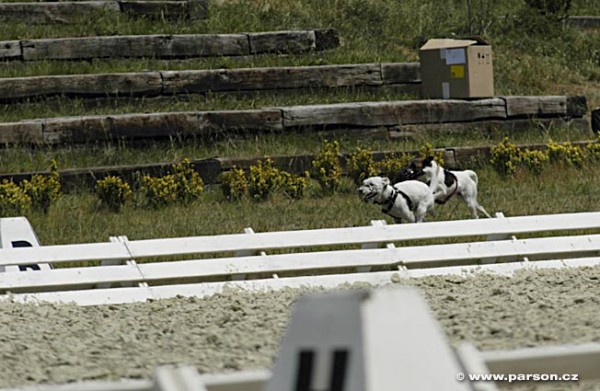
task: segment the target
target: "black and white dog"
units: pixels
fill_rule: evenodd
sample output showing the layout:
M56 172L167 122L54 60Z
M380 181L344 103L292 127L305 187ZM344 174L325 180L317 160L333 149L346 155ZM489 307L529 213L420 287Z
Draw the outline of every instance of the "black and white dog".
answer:
M398 183L392 186L389 179L385 177L376 176L365 179L362 184L357 190L361 198L366 202L371 202L379 205L383 205L382 212L391 216L397 224L404 220L411 222L423 222L427 212L433 212L435 204L433 195L429 187L422 182L414 180L409 180Z
M436 163L432 155L424 159L414 159L411 164L400 173L399 179L407 181L414 180L424 174L437 204L446 204L455 194L462 199L472 213L473 218L479 218L478 211L491 218L487 211L477 202L478 187L478 176L473 170L453 171L447 170Z

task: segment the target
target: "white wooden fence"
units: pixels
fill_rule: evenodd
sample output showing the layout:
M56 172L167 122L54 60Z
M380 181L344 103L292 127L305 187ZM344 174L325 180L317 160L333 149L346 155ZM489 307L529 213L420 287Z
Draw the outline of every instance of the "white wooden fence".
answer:
M375 285L385 285L403 278L431 275L480 271L508 274L525 267L559 268L600 264L600 212L510 217L499 215L492 219L445 221L419 224L387 225L380 221L361 227L254 233L250 228L241 234L237 234L129 241L126 237L113 237L110 242L0 249L0 267L52 264L56 268L50 270L0 273L0 298L21 301L73 302L83 305L135 302L181 295L202 297L220 292L227 286L251 290L267 290L287 287L316 286L334 287L342 283L365 282ZM89 263L93 261L102 266L56 267L67 262ZM424 244L432 241L453 241L447 244Z

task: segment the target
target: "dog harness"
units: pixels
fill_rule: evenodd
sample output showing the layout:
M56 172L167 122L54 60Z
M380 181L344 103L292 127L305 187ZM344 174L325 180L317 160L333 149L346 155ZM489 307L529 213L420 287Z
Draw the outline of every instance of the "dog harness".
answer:
M453 182L455 186L455 187L451 194L447 196L444 200L435 200L435 203L438 204L442 205L446 203L448 201L457 193L458 187L458 181L456 175L445 169L444 168L444 173L445 177L444 182L447 187L451 187Z
M382 210L382 212L391 216L397 219L397 217L390 214L390 212L393 207L398 195L400 195L406 200L409 210L413 211L413 201L409 198L407 194L393 187L394 186L386 185L392 187L392 195L382 204L386 206Z

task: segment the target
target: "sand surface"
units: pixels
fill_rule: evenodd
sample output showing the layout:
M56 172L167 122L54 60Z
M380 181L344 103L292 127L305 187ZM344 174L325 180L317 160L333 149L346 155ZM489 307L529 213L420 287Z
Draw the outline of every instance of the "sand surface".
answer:
M271 367L295 299L307 291L291 290L254 294L232 291L205 299L180 298L133 304L81 307L73 305L0 303L0 388L46 383L61 383L90 379L150 378L156 366L166 364L192 364L202 372L218 372ZM480 349L502 349L571 343L600 342L600 267L590 268L519 272L515 277L483 276L464 278L453 276L439 276L398 282L420 287L451 342L455 344L465 339L471 341ZM600 389L597 384L567 385L563 382L519 386L521 390Z

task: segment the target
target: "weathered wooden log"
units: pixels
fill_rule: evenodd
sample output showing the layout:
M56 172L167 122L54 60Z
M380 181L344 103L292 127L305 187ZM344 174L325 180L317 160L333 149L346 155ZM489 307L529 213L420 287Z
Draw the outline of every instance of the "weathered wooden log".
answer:
M582 28L600 28L600 16L570 16L568 19L568 24L575 27Z
M209 136L222 134L231 131L263 131L270 132L283 130L282 121L282 114L280 109L272 108L273 109L249 110L210 111L199 113L199 124L200 132L204 135L209 135Z
M287 67L227 69L101 74L40 76L12 78L0 78L0 101L7 102L27 98L60 95L80 97L133 96L147 96L215 92L274 90L307 88L368 87L377 87L388 83L396 89L406 87L406 92L414 93L421 85L414 80L418 73L418 63L400 63L398 64L355 64ZM382 70L388 74L387 78L382 77Z
M107 116L97 116L73 117L47 119L43 121L43 139L46 144L76 143L91 142L101 140L110 140L110 124Z
M43 138L42 121L34 121L24 121L13 123L0 123L0 145L13 144L41 144L44 142Z
M101 0L96 1L42 2L0 3L0 22L20 22L34 24L49 24L58 23L67 24L80 22L88 14L95 12L122 12L132 16L140 16L152 18L178 19L182 18L197 19L205 18L207 14L207 0L169 0L165 1L155 0L150 1L138 0Z
M0 41L0 60L15 60L22 59L22 53L20 41Z
M69 60L101 58L174 58L215 56L237 56L249 54L247 35L241 34L214 34L212 35L152 35L130 36L111 36L30 40L22 41L23 59L27 61L51 59L58 60Z
M348 126L393 126L402 124L431 123L470 121L481 119L491 119L506 118L505 103L502 99L485 99L473 101L451 100L433 100L349 103L322 105L296 106L283 108L284 127L299 127L325 125Z
M162 138L173 136L188 136L192 135L213 137L230 131L245 130L277 131L282 129L281 112L275 108L265 110L248 110L205 112L179 112L140 114L127 114L108 116L88 116L64 118L53 118L42 121L43 131L43 141L48 144L82 143L120 139L139 139Z
M158 1L154 0L150 1L136 0L119 0L120 11L134 17L141 16L152 18L179 19L184 18L192 20L207 18L207 0L197 0L175 1L171 0L165 1Z
M57 95L62 95L80 97L125 96L152 96L162 94L162 81L160 72L144 72L142 73L122 73L90 75L70 75L6 78L0 79L0 101L8 101L34 97L43 97Z
M369 85L382 85L382 80L379 64L359 64L355 65L342 65L260 68L207 70L193 71L167 71L161 72L163 79L165 93L173 94L184 93L196 93L228 91L242 91L311 88L324 88Z
M381 70L383 82L385 84L393 84L416 83L420 84L421 80L420 69L420 63L416 62L410 63L385 63L381 64Z
M425 124L442 130L466 128L480 121L484 129L496 126L509 127L517 123L503 123L506 119L505 99L495 99L468 100L432 100L368 102L284 107L259 110L236 110L224 111L155 113L151 114L134 114L42 119L43 139L46 143L86 142L119 138L155 138L177 135L221 136L231 131L277 131L307 127L317 130L327 129L362 128L397 128L404 132L410 131L410 125ZM542 106L542 111L537 111L536 121L550 118L550 114L555 113L555 106ZM9 133L11 128L15 126L15 133L22 133L22 123L3 124L4 133ZM553 114L555 119L568 118L563 115Z
M291 31L237 34L156 35L116 36L85 37L25 40L19 42L22 59L27 61L42 60L75 60L99 58L181 58L219 56L238 56L273 52L282 53L297 53L317 49L315 30ZM15 41L0 42L0 47L6 46L6 54L0 53L4 58L19 58L13 48Z
M0 3L0 22L19 22L33 24L47 24L60 23L64 24L73 23L87 14L102 11L120 12L118 1L79 1L77 2L60 2L52 3L46 2Z
M299 53L316 50L316 40L314 31L278 31L276 32L266 32L249 34L250 54L271 53Z
M567 96L508 96L500 98L506 101L506 112L508 118L521 117L551 115L561 115L563 116L567 114Z

